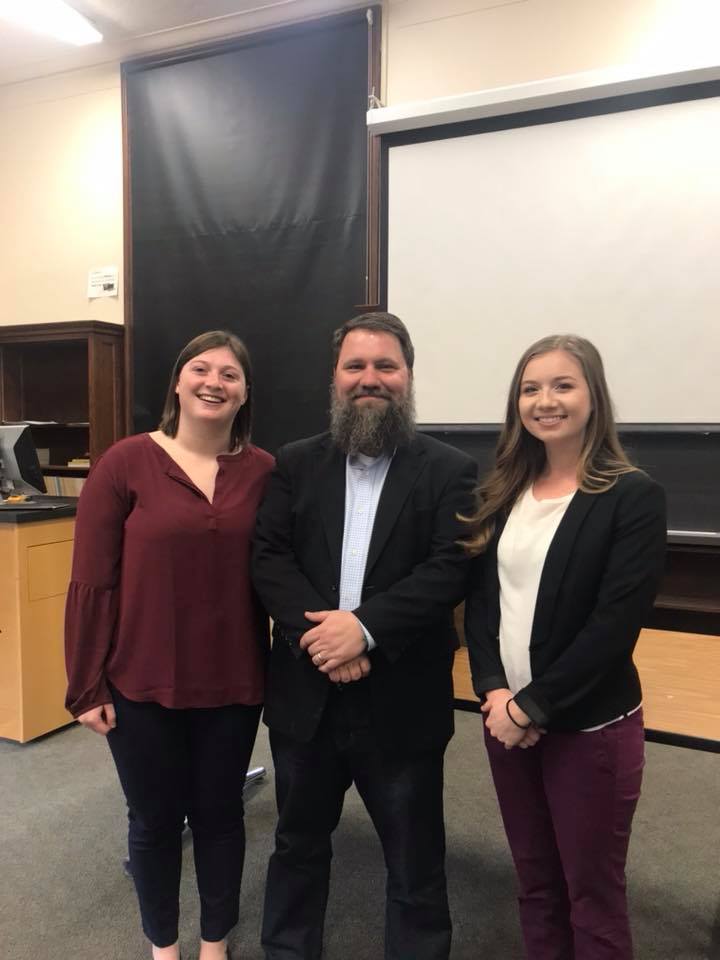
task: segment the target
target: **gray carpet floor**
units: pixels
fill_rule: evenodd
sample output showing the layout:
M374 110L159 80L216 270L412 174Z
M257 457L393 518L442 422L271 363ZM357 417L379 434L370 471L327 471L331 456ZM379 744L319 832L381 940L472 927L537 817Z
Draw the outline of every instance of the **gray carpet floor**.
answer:
M24 746L0 740L0 959L11 960L140 960L150 954L139 927L133 885L120 868L126 845L124 804L104 740L73 726ZM720 873L720 756L649 743L643 796L635 821L628 872L637 960L720 960L718 889ZM454 925L453 960L514 960L523 956L518 931L513 876L481 742L479 716L457 712L457 733L448 751L446 771L446 813L448 829L448 874ZM332 893L327 917L324 960L381 960L384 876L381 851L358 796L351 790L335 840ZM261 729L253 762L268 766L268 778L246 792L248 848L243 888L242 918L231 939L243 960L260 960L259 933L264 877L275 822L272 768L265 729ZM198 912L190 844L186 844L182 895L181 945L186 959L196 957Z

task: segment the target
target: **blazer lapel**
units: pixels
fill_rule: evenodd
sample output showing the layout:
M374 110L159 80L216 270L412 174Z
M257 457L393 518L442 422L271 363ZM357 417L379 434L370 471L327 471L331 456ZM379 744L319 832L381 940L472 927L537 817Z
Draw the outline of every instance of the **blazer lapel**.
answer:
M585 517L597 501L597 496L578 491L569 504L548 549L539 585L531 636L531 646L541 642L549 633L558 594L575 541Z
M339 585L344 524L346 483L346 457L328 438L320 456L317 479L321 514L332 564Z
M425 464L425 450L416 439L407 447L401 447L395 452L387 474L378 505L372 532L365 572L366 578L382 552L404 504Z
M500 589L498 563L497 555L499 542L507 522L507 515L503 513L497 517L495 530L488 545L485 557L485 569L487 573L486 594L488 601L486 605L487 612L488 627L493 638L498 636L500 620Z

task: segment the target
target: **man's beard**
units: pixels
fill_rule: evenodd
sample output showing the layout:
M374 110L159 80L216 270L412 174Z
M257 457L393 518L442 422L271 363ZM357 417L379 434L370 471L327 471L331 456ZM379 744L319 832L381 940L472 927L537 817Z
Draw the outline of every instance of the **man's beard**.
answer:
M415 432L415 408L413 387L411 382L405 395L394 395L381 392L367 394L368 396L377 395L386 398L386 402L356 403L353 397L365 395L360 391L340 399L337 395L333 384L331 388L330 433L335 443L345 454L352 455L360 453L373 458L383 453L392 454L396 448L410 442Z

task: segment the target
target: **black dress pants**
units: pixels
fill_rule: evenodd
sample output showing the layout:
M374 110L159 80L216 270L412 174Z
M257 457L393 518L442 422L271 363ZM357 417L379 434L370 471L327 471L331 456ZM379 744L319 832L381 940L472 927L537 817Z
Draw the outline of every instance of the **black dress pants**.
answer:
M269 864L264 911L262 941L267 960L316 960L321 956L332 852L331 834L339 822L346 790L354 782L374 825L383 848L387 868L384 960L447 960L450 951L451 927L446 890L443 803L443 746L421 753L401 756L385 751L353 709L353 688L334 691L317 735L310 743L301 743L271 729L270 737L275 769L279 819L276 834L276 847Z
M118 725L107 737L128 805L129 829L128 841L130 864L139 900L143 929L150 942L161 948L178 941L179 893L182 853L181 838L186 816L192 832L194 856L201 907L201 936L208 941L223 940L238 920L239 897L245 847L243 812L243 787L259 721L261 706L232 705L214 708L168 709L156 703L132 701L112 690Z

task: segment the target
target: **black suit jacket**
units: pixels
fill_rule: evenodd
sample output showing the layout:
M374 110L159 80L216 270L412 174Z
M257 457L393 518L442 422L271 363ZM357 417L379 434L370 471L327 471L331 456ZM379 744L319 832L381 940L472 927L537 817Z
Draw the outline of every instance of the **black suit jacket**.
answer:
M389 748L405 750L443 743L453 734L451 665L457 641L451 611L465 593L468 564L456 541L464 534L456 514L470 509L477 467L466 454L419 433L409 446L397 449L389 468L379 502L372 533L360 606L354 611L378 645L370 654L372 673L357 684L366 685L371 722L379 741ZM303 612L338 608L345 503L346 459L326 434L287 445L278 452L276 467L258 516L253 555L253 581L274 623L264 719L268 725L302 742L314 736L332 685L297 645L302 634L311 627Z
M540 581L530 642L532 682L516 694L516 702L538 725L555 730L576 730L602 724L637 706L641 698L640 682L631 657L640 631L650 611L662 575L667 535L664 491L643 472L624 473L612 488L600 494L575 493L549 547ZM507 685L499 650L500 603L496 548L505 522L500 522L486 553L472 560L471 585L466 603L465 624L474 688L478 696Z

